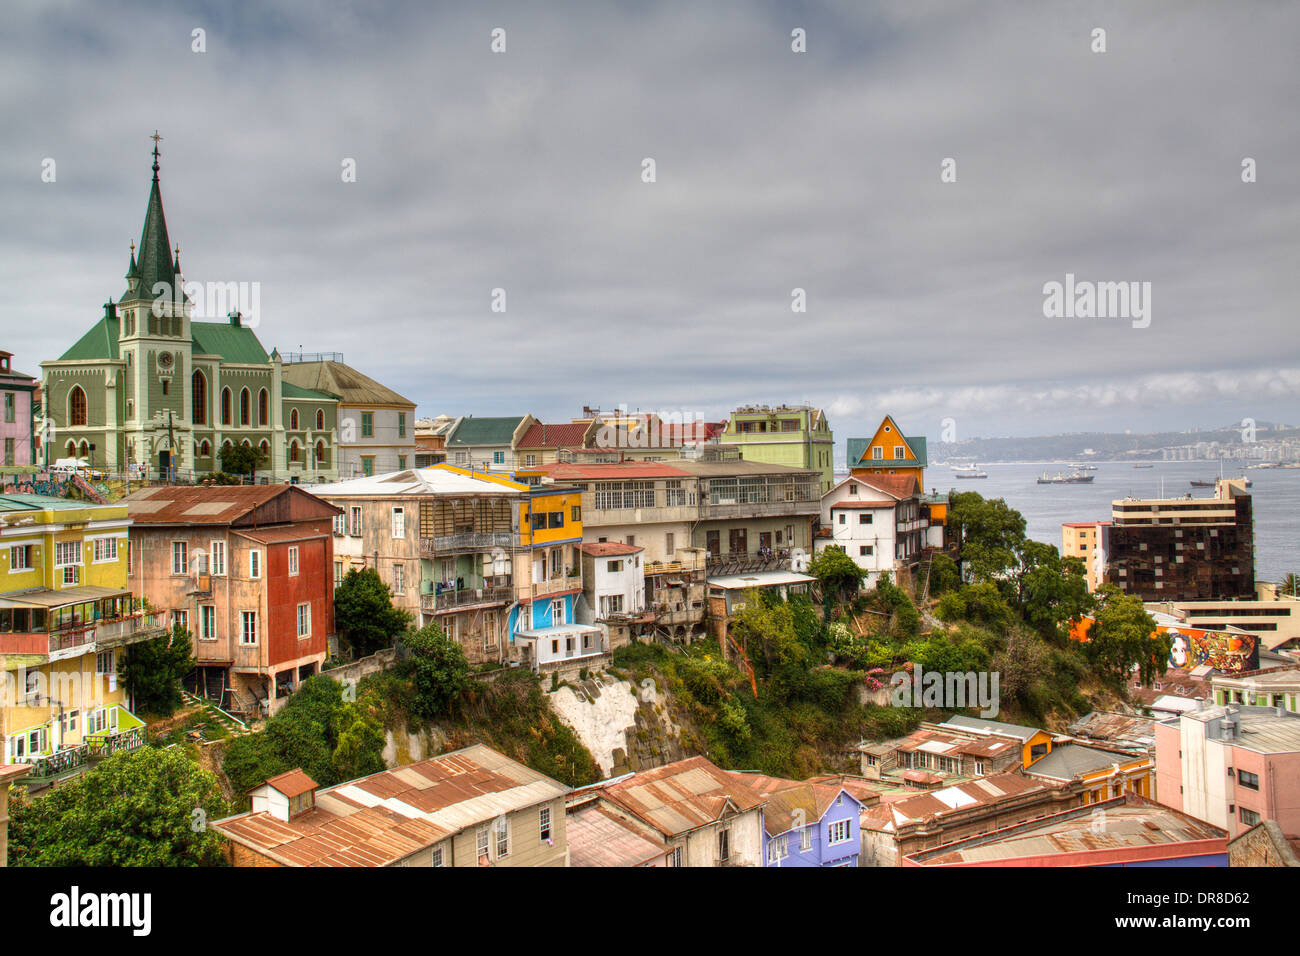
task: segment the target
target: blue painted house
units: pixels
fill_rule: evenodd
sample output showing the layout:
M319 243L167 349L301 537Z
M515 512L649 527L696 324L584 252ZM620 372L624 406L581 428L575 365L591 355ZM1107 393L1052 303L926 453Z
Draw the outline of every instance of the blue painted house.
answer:
M860 815L866 803L841 784L824 782L827 778L799 782L745 772L733 772L734 777L744 782L768 800L764 812L763 855L764 866L781 867L857 866L861 848Z

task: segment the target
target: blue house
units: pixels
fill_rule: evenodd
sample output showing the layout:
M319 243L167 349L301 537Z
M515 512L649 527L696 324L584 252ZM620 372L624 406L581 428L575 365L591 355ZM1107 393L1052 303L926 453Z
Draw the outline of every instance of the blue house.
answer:
M734 777L744 782L768 800L764 811L763 858L765 866L781 867L857 866L861 847L860 814L866 804L841 784L825 782L836 778L823 778L799 782L747 772L733 772Z

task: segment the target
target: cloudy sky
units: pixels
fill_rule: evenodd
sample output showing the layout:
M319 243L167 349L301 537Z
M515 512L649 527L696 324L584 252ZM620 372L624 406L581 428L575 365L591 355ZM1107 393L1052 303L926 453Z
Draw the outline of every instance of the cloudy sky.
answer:
M187 281L260 283L259 335L267 349L331 351L418 402L420 415L525 413L565 422L586 404L722 415L739 402L809 401L828 408L840 446L891 410L907 431L938 438L943 418L953 418L958 438L1087 430L1144 430L1300 419L1300 188L1296 4L1237 2L568 3L18 3L0 28L0 295L5 347L25 371L61 354L123 290L129 243L141 235L155 127L161 134L163 202ZM1045 283L1150 282L1149 320L1044 317ZM806 53L791 50L794 29L806 31ZM805 290L806 312L792 312L793 289ZM1245 159L1254 160L1257 182L1242 182ZM492 311L494 289L505 290L505 312ZM955 161L955 182L940 181L947 158ZM505 52L491 50L496 28L504 30Z

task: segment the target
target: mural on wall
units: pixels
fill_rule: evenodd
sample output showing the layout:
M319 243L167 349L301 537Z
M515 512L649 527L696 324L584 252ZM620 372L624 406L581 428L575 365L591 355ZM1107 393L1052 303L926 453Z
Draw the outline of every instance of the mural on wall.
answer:
M1249 634L1207 630L1176 625L1172 626L1158 625L1154 635L1169 638L1172 644L1168 664L1172 667L1189 670L1206 664L1224 674L1239 673L1257 669L1259 665L1259 643L1257 637ZM1070 637L1076 640L1088 641L1093 619L1085 617L1071 623Z
M53 476L46 472L34 475L0 475L0 492L7 494L27 494L58 498L66 497L69 488L75 488L88 499L99 504L107 503L110 490L106 483L98 482L93 486L79 475Z
M1208 665L1223 673L1237 673L1257 669L1259 660L1258 638L1253 635L1222 632L1175 626L1171 627L1159 626L1156 633L1171 638L1170 666L1189 669L1204 665Z

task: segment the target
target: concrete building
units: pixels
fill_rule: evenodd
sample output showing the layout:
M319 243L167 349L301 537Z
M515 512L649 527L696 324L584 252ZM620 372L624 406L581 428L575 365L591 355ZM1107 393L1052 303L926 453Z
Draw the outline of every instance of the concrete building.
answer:
M646 570L643 563L644 548L618 543L587 543L580 546L582 557L583 602L578 618L581 623L601 625L605 629L610 651L615 650L642 634L646 626L653 622L653 616L646 613Z
M339 509L294 485L192 486L155 486L143 488L124 499L132 517L130 580L134 589L191 633L197 666L194 689L233 711L255 717L274 715L301 681L321 670L334 629L332 525Z
M240 444L257 450L266 462L257 472L270 480L333 480L337 474L337 399L332 395L284 382L279 353L267 353L235 303L224 321L193 321L196 303L186 295L177 246L174 258L163 212L155 148L152 184L138 251L132 246L125 290L117 303L106 302L103 316L57 360L41 362L43 411L55 430L47 458L80 457L112 473L202 475L220 470L220 449ZM205 313L228 296L218 285L212 288ZM289 457L294 446L305 452L297 463Z
M96 505L74 500L18 494L0 495L0 571L9 586L0 595L0 762L32 765L26 786L37 789L81 772L89 763L118 752L144 745L143 722L132 712L133 704L117 674L128 646L166 635L169 623L164 612L145 609L128 585L130 519L125 504Z
M281 370L284 382L314 392L337 396L338 441L336 471L340 479L402 471L415 464L415 403L344 363L341 353L322 355L288 354ZM293 464L301 456L314 459L316 448L297 445L297 438L289 438L289 461ZM291 409L288 430L292 435L302 429L295 410ZM312 461L307 474L318 471Z
M1285 666L1231 674L1213 674L1210 678L1211 696L1214 703L1221 706L1232 704L1244 704L1267 707L1282 707L1291 713L1300 713L1300 667Z
M1258 590L1256 597L1230 600L1209 600L1148 602L1148 610L1165 612L1179 619L1189 627L1210 630L1237 629L1258 638L1261 647L1267 650L1294 649L1300 644L1300 600L1290 596L1267 596Z
M929 867L1042 867L1046 866L1147 867L1221 867L1229 865L1227 832L1130 792L1089 806L1074 808L909 854L903 858L901 865Z
M750 405L737 408L731 414L724 430L718 437L719 444L738 447L744 460L811 470L818 472L819 494L829 491L833 483L834 463L834 437L823 410L807 405Z
M669 866L707 867L763 865L764 830L763 813L766 801L752 789L740 783L700 755L646 771L636 773L590 788L612 814L668 847Z
M1210 705L1155 724L1158 797L1161 802L1226 830L1234 838L1266 820L1275 820L1285 833L1300 833L1300 716L1283 708L1236 705Z
M1249 599L1255 596L1252 503L1241 479L1220 479L1211 498L1123 499L1112 502L1112 520L1106 577L1127 593L1137 595L1145 601L1183 601Z
M33 418L34 394L38 387L37 379L12 368L12 353L0 349L0 400L2 407L0 414L0 466L21 466L38 464L34 439Z
M252 792L252 810L211 824L228 842L228 857L234 866L279 866L532 867L569 865L565 805L566 786L482 745L473 746L321 790L300 768L273 778Z
M1062 523L1061 557L1075 557L1083 560L1089 593L1095 592L1100 584L1108 583L1106 572L1111 522L1107 521Z

